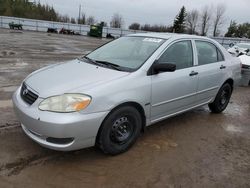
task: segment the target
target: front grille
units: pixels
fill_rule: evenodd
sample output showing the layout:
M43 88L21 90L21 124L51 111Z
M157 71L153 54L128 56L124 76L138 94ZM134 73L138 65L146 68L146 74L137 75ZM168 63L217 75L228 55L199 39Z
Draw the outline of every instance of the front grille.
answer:
M51 143L58 144L63 144L61 145L65 144L68 144L74 141L74 138L57 138L50 137L46 138L46 141Z
M27 103L30 105L31 105L37 100L38 96L39 95L37 95L27 88L27 87L23 82L23 85L22 85L20 94L22 99Z

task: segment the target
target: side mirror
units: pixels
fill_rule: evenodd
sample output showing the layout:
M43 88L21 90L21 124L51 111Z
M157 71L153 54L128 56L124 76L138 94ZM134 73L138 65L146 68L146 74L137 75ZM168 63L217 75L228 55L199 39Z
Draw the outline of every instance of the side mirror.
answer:
M155 63L152 68L152 72L153 74L157 74L161 72L174 72L176 69L176 65L171 63Z

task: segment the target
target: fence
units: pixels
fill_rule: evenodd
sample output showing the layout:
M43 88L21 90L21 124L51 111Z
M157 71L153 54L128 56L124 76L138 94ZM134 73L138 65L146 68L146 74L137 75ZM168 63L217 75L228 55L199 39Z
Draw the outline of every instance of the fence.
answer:
M247 43L250 43L250 39L243 38L239 38L223 37L209 37L215 40L225 47L226 48L228 48L230 44L234 43L233 44L244 42Z
M90 26L88 25L77 24L67 23L48 21L38 20L22 18L0 16L0 27L3 28L9 28L9 23L12 22L20 24L22 24L24 30L39 31L46 32L48 28L55 28L59 29L64 28L72 30L81 34L82 35L87 35L87 34L90 30ZM147 32L145 31L141 31L131 30L116 28L104 27L103 30L103 37L105 37L108 33L116 37L124 36L125 35L139 32L137 33ZM231 43L248 42L250 42L250 39L221 37L211 37L211 38L216 40L226 48L228 48Z
M88 25L77 24L58 22L49 21L20 18L12 17L0 16L0 27L3 28L9 28L9 23L12 22L23 25L23 29L25 30L38 31L46 32L48 28L56 28L59 30L62 28L73 30L76 32L80 33L82 35L87 35L87 34L90 30L90 26ZM116 28L104 27L103 30L103 37L105 37L107 33L108 33L116 37L124 36L125 35L134 33L139 32L139 31Z

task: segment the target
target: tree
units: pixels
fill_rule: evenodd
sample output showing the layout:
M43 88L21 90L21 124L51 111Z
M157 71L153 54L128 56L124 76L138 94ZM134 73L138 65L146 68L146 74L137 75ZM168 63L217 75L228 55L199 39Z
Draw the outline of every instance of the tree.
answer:
M250 23L237 24L235 21L231 21L230 25L226 34L224 35L227 37L233 37L246 38L250 38Z
M225 37L235 37L237 35L238 29L237 23L235 21L231 21L230 24L230 25L226 34L225 33Z
M77 23L76 22L75 18L71 18L70 22L73 24Z
M95 18L93 17L95 16L89 16L86 20L86 24L89 25L94 25L96 22Z
M78 17L78 24L86 24L86 15L84 13L82 14L80 20Z
M200 23L201 27L201 34L202 36L206 36L210 26L211 16L211 12L209 7L207 6L205 6L202 11L200 15L200 19L201 19Z
M172 32L173 28L172 30L172 27L168 27L163 25L156 25L156 24L154 25L146 24L141 26L141 30L147 31L158 32Z
M68 15L63 15L65 16L61 16L60 15L59 20L63 22L70 23L70 19Z
M111 27L116 28L122 28L123 24L124 26L124 21L122 16L118 13L115 13L112 17L110 24Z
M220 27L224 24L225 20L224 16L226 9L226 8L223 4L219 4L218 6L217 4L215 15L213 21L213 36L215 37L219 35L220 33Z
M0 15L7 16L21 17L26 18L37 19L53 21L62 21L61 18L65 16L63 16L59 15L54 9L52 6L47 5L43 5L38 2L39 3L33 2L28 1L30 0L0 0Z
M129 27L129 29L134 30L140 30L140 24L138 23L132 23Z
M198 23L199 13L197 10L192 10L192 11L187 13L187 22L186 20L189 34L195 34L196 32L196 28Z
M174 21L173 28L173 32L176 33L184 33L185 31L185 26L186 16L187 16L185 7L183 6L180 10L180 11L176 17Z
M250 23L244 23L239 25L238 26L238 27L235 37L246 38L250 38Z

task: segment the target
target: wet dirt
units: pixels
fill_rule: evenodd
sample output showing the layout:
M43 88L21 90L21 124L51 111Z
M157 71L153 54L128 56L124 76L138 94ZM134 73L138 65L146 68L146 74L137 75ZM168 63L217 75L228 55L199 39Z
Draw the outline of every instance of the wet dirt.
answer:
M58 152L42 148L24 135L12 110L11 97L13 92L27 75L38 68L51 64L72 59L99 46L108 41L80 36L69 36L32 32L12 33L8 30L0 29L0 141L0 187L109 187L167 187L171 188L178 187L250 187L250 87L235 88L231 101L227 109L221 114L211 114L206 106L163 121L147 128L146 132L142 134L134 146L126 153L113 157L105 155L95 148L90 148L72 152Z

